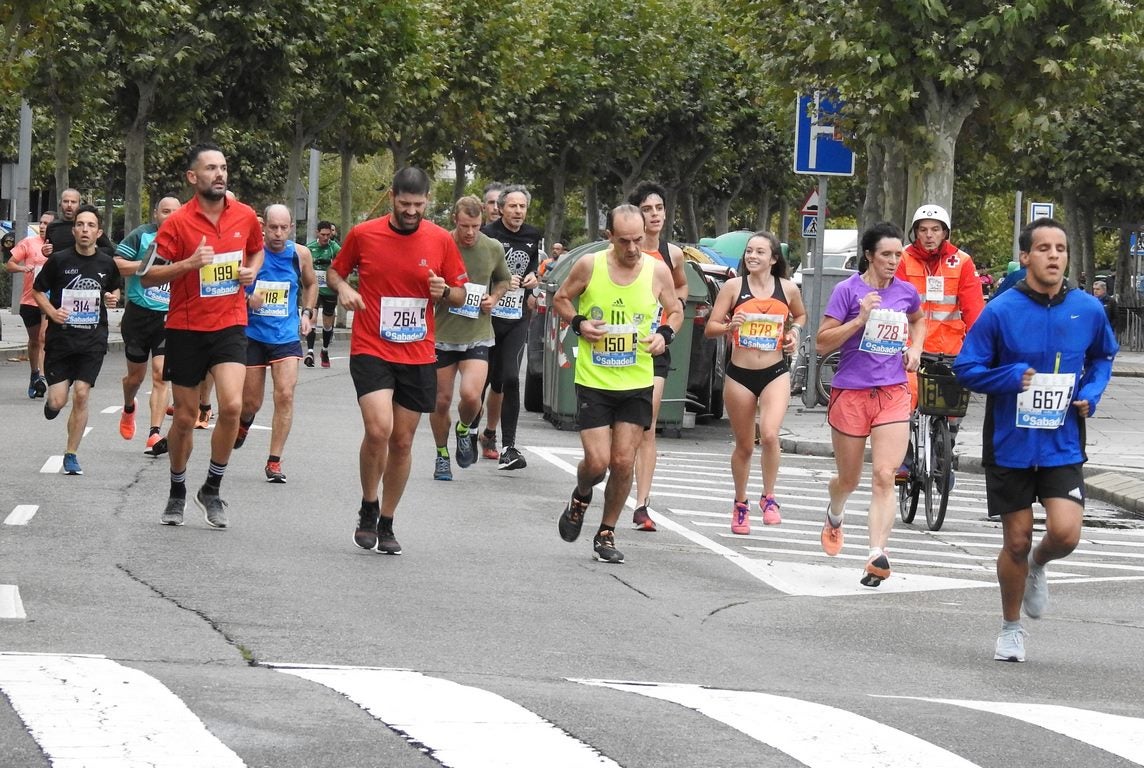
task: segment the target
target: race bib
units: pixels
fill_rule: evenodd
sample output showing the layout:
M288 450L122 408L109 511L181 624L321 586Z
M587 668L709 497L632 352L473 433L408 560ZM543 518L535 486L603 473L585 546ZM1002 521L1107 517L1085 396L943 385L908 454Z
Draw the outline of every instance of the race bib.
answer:
M523 318L524 291L523 287L517 289L508 291L504 295L491 311L491 315L500 319L517 320Z
M61 295L61 308L67 309L69 313L65 323L72 326L85 326L98 324L100 316L100 289L76 289L64 288Z
M945 293L945 282L944 277L940 275L926 277L926 288L925 299L929 302L941 301L944 297Z
M382 339L397 343L406 343L420 341L427 337L427 310L428 300L424 298L406 298L382 297L380 304L380 335Z
M317 278L317 284L319 288L327 288L326 270L315 270L316 280Z
M466 282L464 286L465 292L465 299L463 304L459 307L449 306L448 311L450 313L473 319L478 317L480 313L480 304L485 291L485 286L480 284Z
M1042 429L1056 429L1064 423L1071 402L1075 380L1074 374L1051 374L1035 373L1028 389L1018 394L1017 400L1016 423L1017 428Z
M239 289L238 271L241 266L242 253L237 251L213 255L212 263L200 268L200 297L216 297L236 294Z
M638 336L638 327L634 324L604 326L605 335L592 344L592 350L591 361L593 365L612 368L630 366L636 364L636 356Z
M144 298L152 302L165 305L169 305L170 297L170 284L168 283L159 286L152 286L144 289Z
M263 301L262 306L252 312L256 315L266 317L287 317L289 308L289 297L290 283L284 281L280 282L257 280L255 286L255 293L261 294Z
M864 329L862 338L858 346L861 351L879 355L899 355L905 350L908 328L907 316L902 311L877 309L871 312Z
M773 351L778 350L785 326L786 316L778 314L765 314L753 313L747 315L738 332L738 343L740 347L765 351Z

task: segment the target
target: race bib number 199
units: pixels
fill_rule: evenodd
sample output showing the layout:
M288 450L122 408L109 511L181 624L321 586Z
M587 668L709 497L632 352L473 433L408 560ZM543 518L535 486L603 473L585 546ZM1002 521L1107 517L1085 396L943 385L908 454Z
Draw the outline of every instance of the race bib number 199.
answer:
M239 288L238 272L241 265L242 253L237 251L213 255L212 263L200 268L200 297L212 297L232 295L238 292Z

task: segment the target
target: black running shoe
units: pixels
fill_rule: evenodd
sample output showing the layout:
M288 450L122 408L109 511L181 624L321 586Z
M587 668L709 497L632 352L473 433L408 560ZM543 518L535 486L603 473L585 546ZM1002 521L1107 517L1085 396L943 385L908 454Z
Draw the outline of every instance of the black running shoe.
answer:
M240 423L233 447L234 449L238 449L242 447L247 439L250 427L245 427Z
M148 448L144 452L144 453L153 457L157 457L167 453L169 450L168 442L166 437L162 437L156 441Z
M402 549L394 535L393 528L393 518L379 517L378 521L376 551L383 554L394 555L401 555Z
M502 451L499 458L498 470L513 470L525 468L527 463L523 456L514 446L507 446Z
M596 559L602 562L619 564L624 562L624 556L615 546L613 531L601 531L596 534L593 544Z
M313 368L315 364L314 352L313 349L308 349L305 354L303 361L305 366L308 367Z
M360 548L368 550L376 549L378 538L377 532L379 512L362 508L359 511L359 521L353 537L354 544Z
M561 538L568 542L575 542L580 534L583 523L584 516L590 501L580 501L573 497L565 508L559 520L558 527Z

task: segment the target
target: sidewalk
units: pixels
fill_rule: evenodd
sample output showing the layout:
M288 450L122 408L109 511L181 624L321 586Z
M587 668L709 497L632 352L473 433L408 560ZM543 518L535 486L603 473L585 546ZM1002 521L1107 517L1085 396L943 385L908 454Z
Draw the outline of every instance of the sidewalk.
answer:
M1138 516L1144 517L1144 352L1121 352L1114 362L1113 377L1102 398L1096 414L1086 421L1087 452L1089 460L1086 466L1086 488L1090 497L1120 506ZM792 399L780 434L783 452L832 457L830 426L826 422L826 407L805 408L800 396ZM955 452L958 456L960 471L981 472L981 452L985 396L973 394L968 412L962 422Z

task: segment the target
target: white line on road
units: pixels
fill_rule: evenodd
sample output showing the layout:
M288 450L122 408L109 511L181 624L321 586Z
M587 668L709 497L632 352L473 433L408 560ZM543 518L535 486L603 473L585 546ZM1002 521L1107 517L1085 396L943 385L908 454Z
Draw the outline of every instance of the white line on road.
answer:
M38 505L17 505L5 519L3 524L10 525L26 525L32 518L38 510Z
M548 766L575 768L584 766L619 766L597 751L520 705L487 691L408 670L296 666L270 664L279 671L318 683L341 693L392 729L428 751L434 760L452 768L498 768Z
M63 462L63 455L54 455L49 457L41 468L40 473L58 474L62 470Z
M882 768L974 768L974 763L915 736L845 710L792 698L755 692L711 689L693 685L612 682L600 680L572 680L588 685L607 688L676 703L729 726L792 757L811 768L849 768L853 766L878 766Z
M123 409L123 405L117 405L113 406L107 407L100 411L101 414L113 414L121 412Z
M173 692L146 674L101 657L0 653L0 687L54 768L80 768L93 765L148 766L155 768L244 768L244 761L208 731L203 723Z
M7 619L25 619L26 616L20 596L18 586L12 585L0 584L0 618Z
M918 697L883 696L886 698L903 698L952 705L1013 718L1068 737L1111 753L1137 764L1144 764L1144 719L1056 705L1028 703L958 700Z

